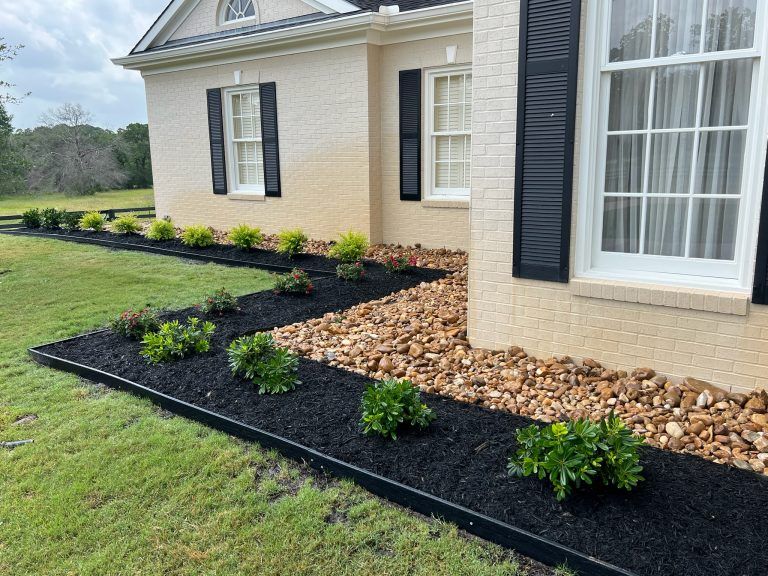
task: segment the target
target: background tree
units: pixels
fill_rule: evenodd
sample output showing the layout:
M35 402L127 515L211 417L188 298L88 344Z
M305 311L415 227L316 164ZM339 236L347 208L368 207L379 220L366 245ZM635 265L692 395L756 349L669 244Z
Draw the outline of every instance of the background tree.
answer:
M8 113L4 104L0 99L0 196L21 193L26 191L26 181L28 170L28 164L15 142L13 135L12 117Z
M117 131L118 141L115 151L116 158L126 177L124 185L130 188L147 188L153 185L148 124L133 123Z
M19 52L24 46L22 45L12 45L6 42L4 37L0 37L0 65L5 61L11 60L17 56ZM11 103L20 103L28 93L19 97L14 96L8 93L8 89L15 87L15 85L0 78L0 105Z

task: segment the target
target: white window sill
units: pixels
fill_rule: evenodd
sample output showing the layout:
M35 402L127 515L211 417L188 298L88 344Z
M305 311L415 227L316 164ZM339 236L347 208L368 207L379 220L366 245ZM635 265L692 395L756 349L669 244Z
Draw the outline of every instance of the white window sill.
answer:
M631 282L621 282L609 279L587 278L573 278L570 286L577 296L623 302L644 304L741 316L747 316L750 298L748 293L707 290L695 288Z
M227 198L231 200L242 201L250 201L265 202L267 197L264 194L247 192L232 192L227 194Z
M446 208L469 209L470 205L470 198L452 198L428 197L421 200L421 204L423 207L430 208Z

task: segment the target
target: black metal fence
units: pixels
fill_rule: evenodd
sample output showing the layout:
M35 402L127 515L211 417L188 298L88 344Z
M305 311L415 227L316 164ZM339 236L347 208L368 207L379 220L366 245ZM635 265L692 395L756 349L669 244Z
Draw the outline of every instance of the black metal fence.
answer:
M99 210L109 221L114 220L118 215L125 214L132 214L141 219L150 219L156 217L154 206L145 207L123 208ZM22 220L22 215L11 215L7 216L0 216L0 231L7 230L16 230L24 227ZM84 215L87 211L72 211Z

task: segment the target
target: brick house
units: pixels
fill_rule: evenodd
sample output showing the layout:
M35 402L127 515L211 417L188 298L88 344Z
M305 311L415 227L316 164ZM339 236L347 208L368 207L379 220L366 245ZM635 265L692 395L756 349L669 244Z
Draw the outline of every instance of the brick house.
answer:
M469 337L474 346L500 349L516 343L532 354L593 357L613 367L649 366L675 377L694 376L739 390L762 386L768 360L768 211L765 195L768 71L763 64L768 38L768 2L755 0L415 0L174 0L129 55L114 62L142 72L146 85L158 210L183 224L202 221L221 229L245 221L270 231L300 225L314 237L329 238L346 229L364 230L373 241L469 249Z

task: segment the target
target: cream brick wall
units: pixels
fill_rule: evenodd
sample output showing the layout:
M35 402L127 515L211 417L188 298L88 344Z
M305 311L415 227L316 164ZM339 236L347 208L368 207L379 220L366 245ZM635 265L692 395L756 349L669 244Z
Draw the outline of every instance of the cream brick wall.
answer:
M426 69L446 65L446 46L458 45L457 64L472 63L472 34L464 34L427 40L386 45L380 49L381 116L382 120L382 217L383 240L388 243L414 244L419 243L426 247L447 247L469 249L469 215L468 204L458 208L430 206L428 201L416 202L404 202L399 199L399 108L398 91L400 70L419 68Z
M608 366L627 369L646 365L674 377L696 376L740 391L766 386L765 375L768 368L768 306L750 305L743 298L677 290L665 288L578 281L564 284L516 279L512 275L514 166L517 90L519 0L475 0L473 158L469 309L469 337L474 346L501 349L515 343L536 356L567 355L594 358ZM578 189L575 185L573 213L577 215ZM572 241L571 266L573 270L575 237ZM578 149L574 183L578 182ZM581 117L576 120L578 136Z
M159 216L169 215L180 225L204 223L224 230L244 221L261 227L267 232L275 232L283 228L301 226L311 237L334 238L339 231L353 229L372 234L369 188L370 148L368 135L369 115L367 64L368 54L365 44L334 49L147 76L146 85L157 212ZM282 185L282 197L262 201L236 200L231 196L216 196L212 192L206 97L206 88L232 86L234 69L243 70L243 84L276 81L277 89Z
M181 39L239 27L245 25L249 25L272 22L309 14L317 13L318 11L301 0L254 0L257 11L257 19L246 23L238 22L218 26L218 9L223 0L201 0L199 4L184 21L171 37L172 40Z

